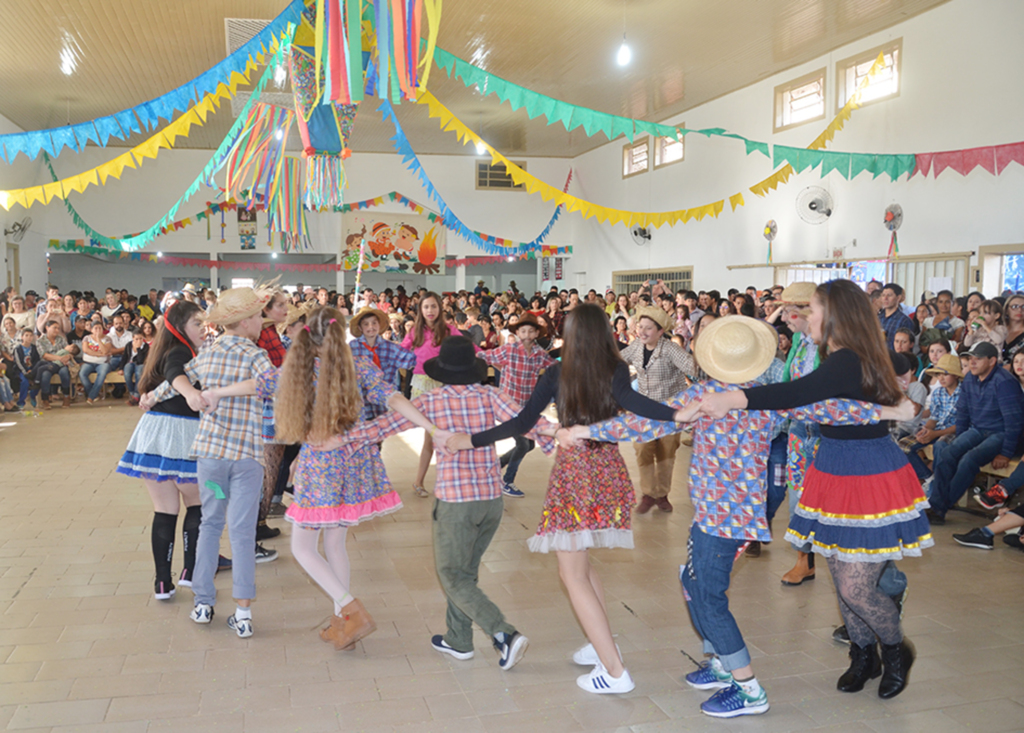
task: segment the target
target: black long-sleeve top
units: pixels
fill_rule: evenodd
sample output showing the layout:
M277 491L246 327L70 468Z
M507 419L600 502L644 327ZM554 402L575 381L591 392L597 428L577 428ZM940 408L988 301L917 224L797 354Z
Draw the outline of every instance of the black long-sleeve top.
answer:
M833 353L815 370L808 375L793 381L742 390L748 399L747 410L770 410L787 409L803 406L831 398L842 398L872 402L873 400L865 395L862 385L862 371L859 357L851 349L840 349ZM820 425L822 437L844 440L862 440L883 437L888 434L889 422L885 421L872 425L842 426Z
M546 370L539 380L530 398L516 417L500 425L472 436L473 447L490 445L499 440L524 434L536 425L541 413L551 401L557 400L561 363L556 363ZM652 420L669 421L673 420L675 412L672 408L643 396L632 389L628 366L623 361L615 369L611 386L613 397L621 408Z
M163 358L163 375L165 381L172 382L179 376L185 375L185 365L193 359L191 351L183 344L177 344L166 352ZM186 417L199 417L199 413L192 410L184 396L176 392L173 396L153 406L152 413L163 413ZM201 385L197 382L192 385L199 389Z

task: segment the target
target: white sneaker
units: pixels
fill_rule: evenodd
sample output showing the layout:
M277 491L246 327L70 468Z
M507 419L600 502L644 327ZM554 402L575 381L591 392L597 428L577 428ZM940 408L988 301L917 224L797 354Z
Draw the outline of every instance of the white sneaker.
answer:
M575 651L572 656L572 660L575 664L583 666L593 666L601 664L598 654L591 643L587 643ZM616 651L621 655L621 651L616 643Z
M240 619L233 613L227 620L228 627L236 631L237 635L241 638L247 638L253 636L253 628L252 619Z
M635 685L628 671L624 669L622 675L618 678L613 677L599 664L588 674L582 675L577 678L577 685L585 691L597 694L618 694L630 692L634 689Z
M201 624L209 624L212 620L214 613L214 609L212 605L200 603L196 603L190 614L190 618L195 622Z

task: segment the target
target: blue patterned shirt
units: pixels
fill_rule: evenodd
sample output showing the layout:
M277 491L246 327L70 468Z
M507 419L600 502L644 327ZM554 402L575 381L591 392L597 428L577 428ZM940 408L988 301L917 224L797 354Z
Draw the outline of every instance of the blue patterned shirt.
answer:
M416 357L414 353L393 342L377 337L373 350L366 344L365 337L361 336L348 343L354 357L363 357L377 366L383 374L384 382L394 388L398 386L400 369L413 370L416 365ZM387 412L386 405L382 406L369 399L364 392L364 405L362 416L363 420L370 420Z
M951 396L944 387L940 385L933 391L928 400L928 406L930 413L930 419L935 420L935 430L942 430L952 427L955 423L957 405L961 390L959 383Z
M901 309L897 307L891 316L885 316L885 310L881 309L878 313L882 328L885 333L886 342L889 349L894 349L894 337L897 330L901 328L905 328L913 330L913 324L909 317L903 313Z
M772 541L766 518L766 469L772 430L776 422L791 419L844 425L874 423L880 421L881 407L870 403L832 399L796 409L773 411L736 410L717 420L703 415L696 420L693 432L693 452L689 475L691 500L695 509L694 522L707 534L738 540ZM630 414L624 415L590 426L590 438L607 442L625 441L646 442L683 429L680 423L655 421ZM759 385L757 381L742 385L729 385L711 379L693 386L668 401L668 406L679 409L708 392L721 392Z

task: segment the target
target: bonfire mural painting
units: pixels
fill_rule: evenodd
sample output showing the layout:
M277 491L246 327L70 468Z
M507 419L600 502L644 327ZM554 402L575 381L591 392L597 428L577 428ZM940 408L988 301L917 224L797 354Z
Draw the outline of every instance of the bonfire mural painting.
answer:
M446 230L440 222L432 221L425 215L372 213L364 210L345 213L343 217L342 260L347 271L354 270L358 267L361 241L366 240L363 270L381 271L398 269L418 274L443 274L445 252Z

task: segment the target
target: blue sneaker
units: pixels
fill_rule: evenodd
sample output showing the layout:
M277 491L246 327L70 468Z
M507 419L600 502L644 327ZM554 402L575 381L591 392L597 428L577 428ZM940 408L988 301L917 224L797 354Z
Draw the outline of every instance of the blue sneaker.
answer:
M762 687L759 696L755 697L748 694L735 682L727 688L719 690L700 706L702 712L710 716L720 718L730 718L745 715L751 715L762 714L769 709L766 693Z
M733 683L733 675L723 668L720 661L717 657L713 657L700 665L699 669L686 675L684 680L692 687L699 690L717 690L731 687Z
M522 498L525 496L524 492L520 490L512 483L505 483L503 487L502 493L506 496L513 498Z
M497 638L494 639L493 644L500 656L499 661L499 666L505 670L509 670L522 659L525 652L529 644L529 639L517 631L510 635L503 633L501 635L503 640L499 642Z

